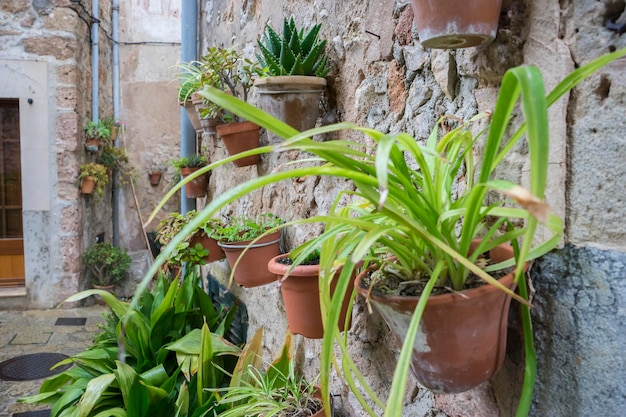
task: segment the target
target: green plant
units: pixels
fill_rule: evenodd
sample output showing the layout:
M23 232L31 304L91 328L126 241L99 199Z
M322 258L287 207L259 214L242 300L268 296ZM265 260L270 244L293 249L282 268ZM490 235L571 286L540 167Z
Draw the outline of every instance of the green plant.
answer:
M271 26L267 24L261 40L256 41L262 53L256 54L257 60L264 70L259 75L264 76L300 75L309 76L326 77L330 70L328 58L324 53L327 40L318 40L321 24L314 25L306 34L303 29L298 30L292 16L290 20L284 19L282 36L279 36Z
M88 290L67 298L67 302L79 301L92 295L99 295L106 301L115 317L108 322L108 326L115 326L113 331L108 330L88 349L56 365L71 364L77 365L46 380L41 386L39 394L21 399L20 402L51 405L51 417L70 416L135 416L140 417L163 416L201 416L215 403L216 395L204 389L220 387L229 383L229 375L234 369L235 357L241 350L223 339L236 308L227 313L222 309L216 310L209 297L202 288L201 276L194 272L186 276L181 285L176 279L170 282L162 275L157 281L154 292L145 292L135 307L118 300L111 294L100 290Z
M406 134L389 134L344 123L315 129L301 133L255 108L213 89L206 89L199 94L288 140L258 149L258 153L299 151L312 153L319 162L276 172L248 181L214 198L182 233L244 195L271 184L308 175L333 176L349 180L356 186L350 197L361 198L362 203L342 208L339 197L329 214L302 220L298 223L325 222L325 231L307 247L321 246L320 296L325 325L320 370L323 398L327 401L329 380L334 348L340 349L343 373L352 392L370 416L382 415L373 408L379 406L387 417L401 416L413 344L429 294L436 283L449 281L455 287L461 287L469 271L520 300L526 362L525 379L518 411L519 416L528 415L536 375L534 347L523 269L526 262L547 252L557 244L562 234L562 223L557 217L546 212L543 198L547 173L548 141L547 108L586 77L610 62L626 54L624 49L601 57L571 73L546 96L538 68L525 66L510 69L504 76L496 104L487 130L481 166L474 183L474 167L471 154L477 137L470 134L465 124L440 137L435 127L425 147ZM415 311L399 357L386 404L374 393L356 367L348 351L347 335L341 336L337 328L340 307L354 267L362 259L396 267L401 272L400 277L425 278L425 288ZM525 133L530 153L530 192L509 182L492 179L496 168ZM510 242L516 251L513 260L483 269L473 262L478 254L497 244ZM373 144L371 148L361 143L339 140L315 142L311 136L349 129L366 134ZM519 296L504 288L490 275L493 269L514 265ZM489 191L502 192L520 204L520 208L484 202ZM554 234L549 240L533 248L533 237L539 220ZM520 96L524 122L512 135L508 136L513 110ZM337 264L344 265L332 298L329 280ZM471 255L468 251L469 241L474 237L483 237L482 247ZM208 171L234 160L237 156L214 162L203 169ZM164 258L182 238L177 236L163 252ZM381 259L380 254L396 254L397 262ZM455 181L469 180L469 186L456 188ZM430 259L430 252L443 255L437 259ZM364 397L369 396L375 407L370 406Z
M83 127L83 131L87 138L99 138L105 140L110 139L111 135L111 130L109 124L106 120L94 121L90 120L85 123Z
M132 179L135 174L134 168L130 166L127 152L123 148L107 145L105 145L98 161L107 168L117 170L119 179L122 184L128 184Z
M86 250L82 257L83 262L90 272L92 276L92 284L106 286L118 283L124 279L127 275L131 265L131 259L126 251L109 243L103 242L93 244Z
M322 408L321 400L315 395L317 390L314 384L307 382L305 378L297 375L295 371L293 341L292 335L288 332L283 346L280 353L264 372L261 368L261 351L263 328L259 328L252 340L244 348L233 373L230 387L215 391L222 392L215 409L225 408L224 411L216 413L216 417L260 416L269 417L275 416L282 417L290 416L299 417L311 416Z
M109 177L105 166L101 164L97 163L90 162L85 164L80 165L80 169L78 177L79 180L82 180L88 177L93 177L95 184L95 191L97 196L102 196L105 188L109 181Z
M192 154L194 155L185 156L175 159L171 161L172 166L178 171L182 168L199 168L203 167L207 165L207 160L203 155L197 154Z
M285 222L284 220L272 213L263 213L254 217L238 216L233 216L229 218L224 222L223 227L214 230L214 237L220 241L229 242L247 241L255 239L261 236L271 229L278 227Z

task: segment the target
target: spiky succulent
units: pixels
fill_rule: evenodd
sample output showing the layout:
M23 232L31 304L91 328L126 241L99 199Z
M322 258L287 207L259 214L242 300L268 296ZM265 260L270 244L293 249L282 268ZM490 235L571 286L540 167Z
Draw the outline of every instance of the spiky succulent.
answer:
M327 56L324 52L327 41L318 39L321 24L314 25L306 34L303 29L297 30L293 17L289 20L284 18L282 38L268 23L262 37L257 42L262 54L256 54L258 62L264 69L263 75L277 76L284 75L300 75L324 77L328 74L330 69Z

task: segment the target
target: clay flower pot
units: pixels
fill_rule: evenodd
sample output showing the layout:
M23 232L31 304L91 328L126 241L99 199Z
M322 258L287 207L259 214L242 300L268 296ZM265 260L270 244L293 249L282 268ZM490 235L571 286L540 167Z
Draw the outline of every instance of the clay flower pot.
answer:
M260 108L266 112L283 121L299 131L303 131L315 127L318 118L321 95L324 91L327 83L325 78L310 76L273 76L256 79L254 84L259 94Z
M187 197L194 198L200 198L206 196L209 176L208 173L198 177L187 183L184 186ZM187 176L200 169L196 167L188 167L186 168L180 168L182 178L184 178Z
M213 262L224 258L225 256L224 252L218 244L217 240L207 236L205 232L202 231L195 234L190 240L190 246L194 246L199 242L204 248L209 250L209 255L203 258L207 263Z
M281 280L281 290L290 331L295 334L299 334L308 338L315 339L323 338L323 326L321 314L319 291L319 265L299 265L292 270L287 278L283 280L284 276L291 266L278 261L290 255L284 254L272 258L268 264L268 270L277 276L278 280ZM339 319L339 331L345 331L345 321L349 304L350 295L354 287L354 283L352 279L344 298ZM336 279L332 286L332 293L336 285ZM334 277L339 277L339 270Z
M276 281L276 275L268 271L266 267L270 259L280 254L280 230L260 239L251 246L250 241L228 242L218 242L218 244L223 250L231 269L234 269L234 280L238 285L249 288L267 284ZM246 248L249 248L245 252L240 261L239 258Z
M479 287L455 293L450 293L430 296L423 314L414 343L411 369L420 383L433 391L443 393L457 393L466 391L490 379L500 368L505 357L508 313L511 298L502 291L491 285L484 285ZM381 295L371 293L368 299L381 315L396 338L401 341L405 339L411 318L419 299L419 296L403 296ZM493 262L499 262L513 257L513 251L509 246L503 245L489 252ZM363 272L357 277L355 285L359 294L363 297L368 297L368 288L361 287L360 280L373 270L369 269ZM514 276L512 272L498 281L508 288L514 289Z
M251 122L241 122L239 123L233 123L217 125L217 134L221 137L228 152L232 156L242 152L259 147L259 126ZM260 157L258 154L246 157L233 161L236 167L240 167L258 164Z
M81 180L81 193L86 194L92 194L95 187L95 178L92 176L87 176Z
M501 9L502 0L468 0L461 2L457 0L411 0L414 13L414 19L418 30L420 43L426 48L456 49L483 45L491 42L496 36L499 17Z
M159 171L153 171L148 174L149 176L149 181L152 186L156 186L159 185L160 181L161 181L162 173Z

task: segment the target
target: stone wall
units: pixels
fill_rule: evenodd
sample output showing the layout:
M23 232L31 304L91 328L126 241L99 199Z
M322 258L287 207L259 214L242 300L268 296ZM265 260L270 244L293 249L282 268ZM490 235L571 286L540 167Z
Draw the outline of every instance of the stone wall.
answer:
M324 0L318 2L203 0L202 49L211 46L233 46L252 58L256 40L267 21L280 28L283 17L293 15L299 27L322 22L321 34L328 39L332 68L321 123L348 121L386 131L406 131L422 142L438 118L448 113L463 119L493 108L500 80L506 69L521 64L534 64L542 70L548 90L577 66L601 54L626 46L626 37L604 25L607 19L625 20L623 2L504 1L496 40L488 46L455 51L423 49L412 21L412 10L396 2L374 0L359 2ZM623 201L623 159L624 99L624 59L601 71L550 109L551 145L548 202L567 224L567 241L577 245L600 245L612 247L612 251L592 250L570 245L538 263L534 271L538 348L540 359L539 378L533 416L619 415L626 407L622 390L610 381L624 381L622 353L626 339L617 333L624 311L624 289L617 277L623 275L623 229L615 221L626 213ZM467 393L448 396L430 393L411 380L405 401L405 416L514 416L524 364L517 325L513 314L509 355L502 371L489 383ZM261 191L228 209L227 213L250 214L271 210L288 219L323 213L343 184L326 179L311 178ZM397 348L378 314L368 315L363 305L356 303L349 348L374 389L382 397L390 385ZM261 288L232 290L248 305L251 335L260 325L266 327L266 352L269 357L281 342L286 324L278 287L266 286ZM209 198L243 181L268 172L281 161L269 155L256 167L240 168L225 166L213 173ZM320 342L296 338L300 363L310 376L316 374ZM517 181L527 172L524 144L519 144L517 156L508 159L499 175ZM333 388L343 415L364 415L359 405L335 377ZM311 227L288 230L287 250L321 231ZM205 135L204 139L210 158L222 158L225 152L219 139ZM211 266L208 270L224 282L229 269L223 262ZM620 320L612 326L607 319L616 313ZM585 299L585 307L569 311ZM609 359L609 352L618 353L618 359ZM563 288L555 279L568 281ZM578 255L584 258L584 266L576 260ZM602 264L601 272L591 272ZM604 383L599 375L609 375ZM609 273L609 265L618 268Z
M105 232L110 239L111 221L110 205L104 200L96 202L79 194L77 179L79 165L90 160L83 147L82 128L84 121L91 117L91 89L90 38L88 25L81 19L87 16L75 3L64 0L28 2L19 0L6 0L0 6L1 29L0 58L18 62L46 62L46 88L48 125L43 128L46 157L50 164L48 184L43 184L49 191L49 209L24 212L25 240L34 244L25 248L26 286L29 297L2 300L8 306L53 307L61 300L85 287L80 257L85 246L95 241L96 235ZM107 66L100 70L99 105L101 116L111 113L111 74ZM110 62L110 43L100 48L100 61ZM101 16L110 16L110 3L102 2ZM101 29L110 32L110 18L103 17ZM30 93L27 86L18 96L25 97ZM40 119L25 121L33 124L42 123ZM91 7L90 2L83 2L88 11Z

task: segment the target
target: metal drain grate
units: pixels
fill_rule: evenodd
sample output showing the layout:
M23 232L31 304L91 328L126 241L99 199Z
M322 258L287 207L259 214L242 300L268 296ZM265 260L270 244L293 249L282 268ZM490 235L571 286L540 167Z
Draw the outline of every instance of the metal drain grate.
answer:
M58 317L55 323L56 326L82 326L86 324L87 318L81 317Z
M68 364L60 366L51 371L50 368L60 361L69 357L59 353L36 353L15 357L0 363L0 379L8 381L23 381L34 380L44 378L63 372L72 366L72 364Z
M45 409L43 410L29 411L17 413L13 413L11 417L48 417L52 414L50 409Z

